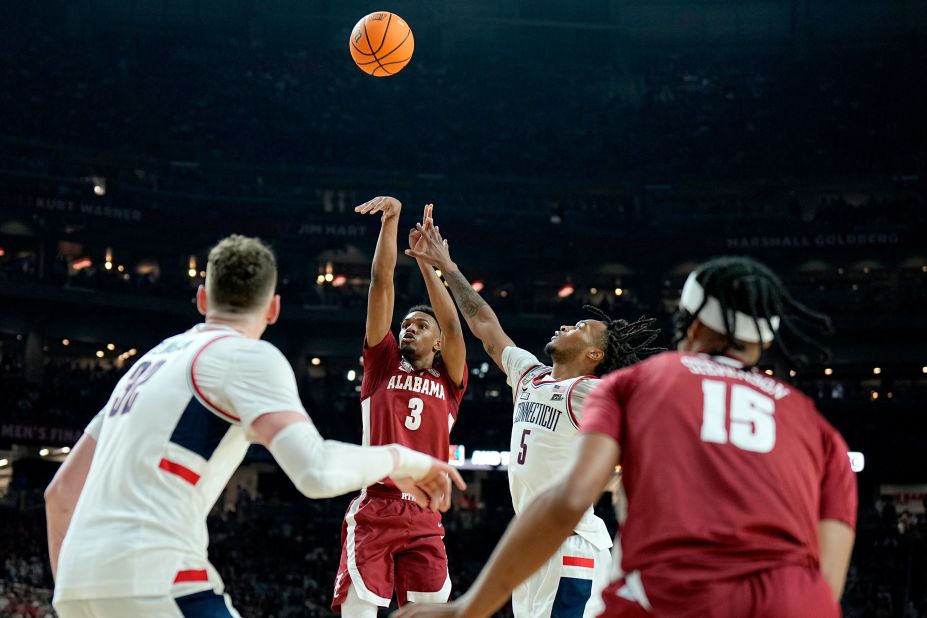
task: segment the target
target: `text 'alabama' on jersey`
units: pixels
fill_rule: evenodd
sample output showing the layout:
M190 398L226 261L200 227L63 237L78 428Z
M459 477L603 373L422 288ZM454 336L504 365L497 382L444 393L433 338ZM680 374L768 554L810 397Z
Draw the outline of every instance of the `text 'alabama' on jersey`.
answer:
M560 380L551 379L552 368L543 364L531 352L512 346L507 346L501 356L508 383L512 387L514 404L508 475L515 514L521 514L538 493L545 489L569 467L576 444L583 405L587 395L599 384L600 379L594 376L583 376ZM612 540L603 521L594 514L591 506L576 526L575 532L600 549L612 547Z
M361 391L363 422L363 445L401 444L444 461L449 460L449 433L457 417L460 403L467 386L467 371L464 367L463 383L458 387L448 375L446 366L439 361L431 368L416 371L408 361L402 357L393 332L388 332L382 341L373 346L363 348L364 370ZM385 483L392 486L388 478Z
M97 440L90 469L61 549L55 592L55 601L165 595L184 587L215 588L220 579L208 561L206 516L248 450L250 426L263 413L288 411L305 413L299 399L292 369L282 354L268 342L246 338L232 328L202 325L166 340L141 357L117 385L107 404L85 430Z

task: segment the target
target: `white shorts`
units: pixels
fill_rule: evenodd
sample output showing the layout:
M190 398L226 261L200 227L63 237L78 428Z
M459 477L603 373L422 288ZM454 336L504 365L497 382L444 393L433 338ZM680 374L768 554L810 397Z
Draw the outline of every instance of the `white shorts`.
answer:
M591 618L598 615L601 605L600 600L601 592L609 581L611 565L611 554L609 549L599 549L581 536L574 534L568 538L549 561L523 583L514 590L512 598L513 613L516 618Z
M170 596L152 597L135 597L107 599L59 601L53 604L59 618L192 618L196 617L223 618L241 618L226 594L220 594L210 590L174 598Z

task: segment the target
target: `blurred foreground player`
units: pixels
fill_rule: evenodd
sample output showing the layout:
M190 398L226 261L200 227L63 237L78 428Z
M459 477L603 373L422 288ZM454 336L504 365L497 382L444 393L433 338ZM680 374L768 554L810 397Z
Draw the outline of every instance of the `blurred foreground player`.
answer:
M554 552L610 478L616 464L622 463L629 510L621 538L624 575L604 591L605 616L824 618L840 615L839 604L853 542L857 501L856 486L843 439L817 412L811 400L791 387L752 368L775 339L786 358L797 361L780 343L783 330L806 338L795 326L792 314L826 325L828 320L793 301L771 270L748 258L718 258L705 264L689 277L681 297L676 352L667 352L605 377L587 401L579 449L570 469L511 525L471 590L448 607L411 607L400 616L489 616L513 590Z
M364 368L361 392L363 444L400 443L447 462L449 458L449 439L467 383L466 352L462 329L453 301L431 265L418 261L431 304L411 307L401 321L398 338L390 331L394 308L393 276L397 259L397 239L401 202L391 197L379 196L354 209L361 214L380 214L381 227L372 264L363 352ZM395 590L399 605L409 602L445 602L451 593L441 515L417 505L407 493L389 480L369 484L349 506L342 529L342 553L334 590L332 608L348 618L375 617L379 608L388 606ZM409 236L410 247L422 241L415 232ZM425 217L431 217L432 206L425 207Z
M572 458L587 396L600 382L600 376L616 369L632 365L657 349L648 347L659 333L652 328L653 318L630 323L624 320L614 320L594 307L586 307L600 319L583 319L572 325L562 325L543 348L553 364L549 367L527 350L517 347L502 327L495 313L460 271L450 256L448 245L429 216L417 229L424 238L418 249L410 249L405 252L440 269L471 330L483 344L487 353L505 373L512 390L514 408L510 450L513 455L507 470L515 515L521 515L532 500L567 468ZM577 618L597 615L599 594L610 576L612 540L603 521L593 513L593 500L558 551L535 573L513 591L512 607L516 618Z
M351 491L388 476L423 503L443 510L449 506L450 486L448 474L461 484L458 473L446 464L398 445L370 448L322 440L299 401L293 369L276 347L260 339L267 326L278 320L281 299L274 294L277 276L274 254L257 239L231 235L209 253L206 282L197 292L197 305L206 322L166 340L141 357L117 385L108 403L93 419L46 491L49 554L56 581L54 604L60 618L108 617L237 616L207 555L207 515L253 441L265 445L297 488L307 497L324 498Z

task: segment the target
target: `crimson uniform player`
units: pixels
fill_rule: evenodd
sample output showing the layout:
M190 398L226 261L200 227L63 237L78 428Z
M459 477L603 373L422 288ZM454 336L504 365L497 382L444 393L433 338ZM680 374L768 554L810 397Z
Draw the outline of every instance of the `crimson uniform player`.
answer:
M812 401L792 387L754 369L764 349L775 341L787 360L798 361L781 343L782 330L804 337L784 315L791 314L829 326L827 319L794 301L771 270L749 258L718 258L703 265L689 277L681 296L676 352L668 352L607 376L587 400L578 455L566 473L511 525L471 590L449 606L408 608L400 616L488 616L505 601L510 592L557 548L621 463L628 505L627 519L621 533L623 575L604 590L605 616L804 617L826 618L840 615L839 604L854 537L857 490L843 438L818 414Z
M413 447L442 461L449 460L449 435L467 384L466 351L461 326L452 299L432 267L422 262L418 262L432 305L411 307L401 322L398 341L390 330L394 304L393 274L397 258L397 233L401 203L392 197L377 197L354 209L361 214L381 213L381 226L372 266L363 354L364 372L361 390L364 446L395 443ZM366 488L349 506L342 529L342 555L336 580L332 607L348 618L376 616L378 607L388 607L395 589L400 606L408 602L446 602L451 592L440 514L420 506L388 480ZM421 233L414 229L408 240L413 248L421 239ZM432 205L425 206L425 220L431 221Z

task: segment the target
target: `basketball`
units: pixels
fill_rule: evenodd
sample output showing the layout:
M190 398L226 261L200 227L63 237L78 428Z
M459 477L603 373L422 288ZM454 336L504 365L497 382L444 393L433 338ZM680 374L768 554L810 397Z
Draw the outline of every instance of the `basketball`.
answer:
M352 31L349 43L350 53L357 66L365 72L375 77L387 77L400 72L408 63L414 53L414 37L408 24L398 15L384 11L371 13L359 20Z

